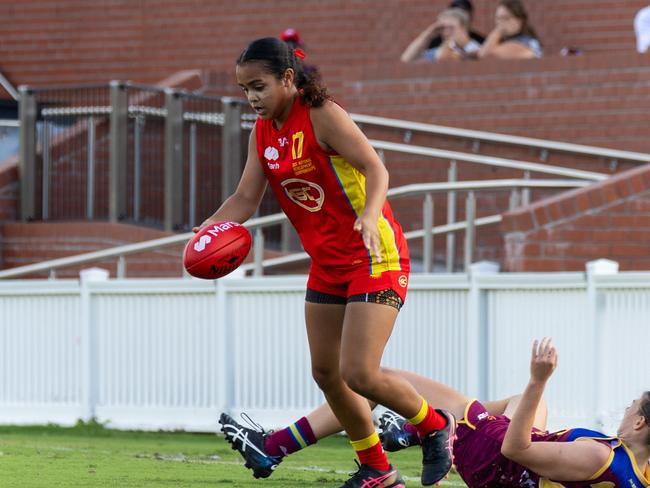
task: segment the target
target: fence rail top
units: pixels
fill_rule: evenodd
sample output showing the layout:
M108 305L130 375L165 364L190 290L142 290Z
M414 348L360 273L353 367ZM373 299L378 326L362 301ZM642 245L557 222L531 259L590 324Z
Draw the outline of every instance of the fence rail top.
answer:
M650 163L650 154L620 150L609 149L592 146L525 137L449 127L403 120L359 114L350 114L354 121L361 124L367 124L442 135L485 141L530 147L534 147L549 150L609 158Z
M17 128L21 126L18 120L4 119L0 119L0 127L13 127Z

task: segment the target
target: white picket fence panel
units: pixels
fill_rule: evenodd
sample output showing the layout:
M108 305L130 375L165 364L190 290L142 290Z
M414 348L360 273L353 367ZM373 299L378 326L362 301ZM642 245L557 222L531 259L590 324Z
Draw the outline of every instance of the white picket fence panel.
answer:
M306 413L323 399L312 379L303 317L306 276L234 278L210 282L195 279L0 281L0 424L72 423L94 417L114 428L216 430L218 414L223 410L236 414L244 410L265 426L280 426ZM535 337L552 336L560 351L560 366L548 386L549 427L580 425L614 431L624 407L649 386L646 363L650 331L650 273L620 273L606 276L583 273L412 275L407 302L385 353L384 365L419 372L478 398L497 398L521 392L527 382L530 345Z

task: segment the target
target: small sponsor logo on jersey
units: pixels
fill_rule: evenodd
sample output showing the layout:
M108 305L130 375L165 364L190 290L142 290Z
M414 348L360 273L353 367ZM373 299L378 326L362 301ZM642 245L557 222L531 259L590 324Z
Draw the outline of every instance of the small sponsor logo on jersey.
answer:
M283 181L281 184L284 189L286 194L290 200L305 209L311 212L318 212L322 207L325 195L322 187L312 182L296 178L292 178Z
M298 176L316 170L315 166L310 158L306 158L308 159L303 159L292 162L292 168L295 175Z
M282 137L278 138L278 143L280 146L281 147L286 147L284 146L288 145L288 138L286 137Z
M408 283L408 279L406 275L402 275L398 277L398 282L401 287L406 288Z
M269 146L265 148L264 154L264 158L270 161L276 161L279 157L279 153L278 151L275 147Z
M269 162L267 160L267 167L272 170L276 170L280 169L280 165L279 163L275 163Z
M489 415L489 413L487 412L481 412L477 417L479 421L484 419L488 417Z
M212 241L211 237L207 235L203 235L199 240L199 241L195 243L193 247L196 252L201 252L205 250L207 244L208 244Z

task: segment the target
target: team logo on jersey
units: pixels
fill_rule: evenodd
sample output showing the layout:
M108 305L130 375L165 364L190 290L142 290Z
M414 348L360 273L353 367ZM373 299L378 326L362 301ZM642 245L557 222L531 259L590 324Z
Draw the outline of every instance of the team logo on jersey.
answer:
M270 161L276 161L279 157L279 153L278 151L275 147L269 146L265 148L264 154L264 158Z
M316 212L321 209L324 201L324 192L321 186L305 180L296 178L292 178L283 181L281 184L284 189L286 194L290 200L305 209L311 212Z
M278 138L278 142L280 146L281 147L285 147L287 144L288 146L288 141L287 137L283 137L285 136Z
M406 275L402 275L398 277L398 282L401 287L406 288L408 283L408 279Z

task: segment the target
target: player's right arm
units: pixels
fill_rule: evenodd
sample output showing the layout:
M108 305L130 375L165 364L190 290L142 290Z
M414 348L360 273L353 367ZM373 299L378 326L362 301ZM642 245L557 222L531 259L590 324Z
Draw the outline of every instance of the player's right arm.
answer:
M424 30L409 44L400 57L401 61L406 63L409 62L417 61L431 41L438 33L440 29L440 24L437 19L435 22L431 24Z
M580 481L590 479L607 461L611 452L609 447L601 443L589 440L573 442L531 442L531 433L536 411L543 394L546 384L557 364L557 352L550 339L546 338L540 342L534 341L530 368L531 374L530 379L509 425L500 451L505 457L526 467L543 477L559 481Z
M201 227L217 221L231 221L243 223L249 219L256 211L264 194L267 184L267 180L260 163L257 151L256 136L256 131L254 126L249 137L247 160L237 188L233 194L227 198L215 213L204 221L200 226L193 229L196 232Z

